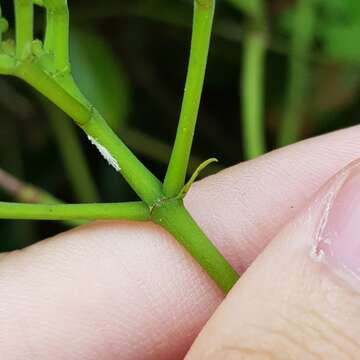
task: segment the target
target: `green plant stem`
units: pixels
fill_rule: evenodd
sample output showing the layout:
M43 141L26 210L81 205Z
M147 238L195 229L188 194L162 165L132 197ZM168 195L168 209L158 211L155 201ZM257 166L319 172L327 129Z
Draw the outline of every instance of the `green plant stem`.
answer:
M53 54L55 61L55 68L59 71L64 71L69 68L69 15L67 3L67 0L44 0L44 5L47 10L46 26L44 46L45 50Z
M78 138L76 132L74 125L67 117L64 113L50 104L47 104L47 112L49 116L50 123L60 151L64 165L71 183L75 195L80 202L96 202L100 199L97 191L88 166L87 160L84 154Z
M215 0L196 0L194 8L193 31L188 73L177 135L164 185L142 164L108 126L100 114L85 100L73 81L69 71L62 72L54 66L48 53L42 49L40 42L33 42L32 47L33 53L22 59L17 58L11 73L25 81L40 92L72 118L88 135L114 167L121 172L126 180L144 202L115 204L36 204L0 203L0 218L57 220L98 219L110 219L151 220L170 232L204 269L226 294L237 280L239 276L197 225L185 208L181 199L174 198L180 194L185 181L204 79L215 5ZM36 3L47 5L51 2L59 4L61 0L43 0ZM202 163L198 171L205 165ZM191 177L190 184L195 179Z
M215 0L194 0L194 7L193 30L192 36L191 49L187 77L185 87L183 100L178 128L174 146L165 178L163 188L165 195L169 197L176 196L181 190L185 181L187 170L193 139L199 108L203 86L208 55L214 14L215 6Z
M163 196L161 183L135 156L126 146L114 133L101 116L95 109L78 101L40 68L36 63L29 61L24 61L15 69L15 74L35 88L70 116L84 131L109 152L120 168L121 173L129 184L139 196L143 200L150 206Z
M243 140L246 159L252 159L266 152L265 137L264 110L264 71L266 51L266 43L264 34L256 30L252 30L245 36L243 51L243 61L240 86L241 87L243 128Z
M29 203L36 204L40 203L47 204L60 204L64 203L49 193L35 186L21 181L5 171L0 168L0 186L4 191L10 195L17 201L24 203ZM84 221L68 220L64 222L67 225L72 227L84 224Z
M54 53L55 31L54 27L55 27L54 17L48 9L46 12L46 24L44 40L44 49L45 51L50 53Z
M152 214L152 220L164 228L172 234L176 239L192 256L218 285L226 294L231 289L238 279L238 275L216 248L210 241L194 221L183 205L181 200L170 200L161 206L153 209Z
M245 34L243 41L243 54L240 84L240 94L242 106L242 132L245 156L246 159L252 159L266 152L264 113L264 74L266 50L267 45L266 40L266 33L265 4L263 0L227 0L231 3L239 10L245 12L249 19L249 28Z
M0 202L0 219L43 220L94 220L107 219L120 220L118 219L129 220L144 221L148 220L150 215L149 209L143 202L123 203L93 204L29 204Z
M34 11L33 7L34 7L32 0L14 0L15 9L16 29L16 55L18 59L22 59L29 55L31 50L31 43L33 39Z
M314 35L315 17L314 0L299 0L296 6L290 56L288 85L284 116L280 129L278 143L279 146L284 146L295 142L300 139L303 120L309 74L310 70L308 64L309 54L313 43Z

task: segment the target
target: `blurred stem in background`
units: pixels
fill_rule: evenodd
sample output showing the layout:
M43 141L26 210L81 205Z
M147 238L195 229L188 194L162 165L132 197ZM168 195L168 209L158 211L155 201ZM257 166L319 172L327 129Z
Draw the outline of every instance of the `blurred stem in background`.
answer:
M265 135L264 104L264 82L266 47L266 37L265 12L263 0L246 0L243 2L247 5L245 9L250 19L249 29L244 40L242 67L241 75L240 92L242 100L242 109L243 139L245 155L245 159L252 159L266 152Z
M241 115L242 131L242 137L244 146L245 158L250 159L254 158L266 152L265 135L264 106L264 82L266 47L266 30L265 7L263 0L229 0L229 2L242 11L249 17L249 25L244 37L244 43L242 51L242 62L240 76L240 96L242 107Z
M243 129L242 133L245 155L245 159L252 159L266 152L265 135L264 106L264 73L266 50L266 45L265 36L263 32L256 30L250 30L246 36L244 41L243 54L243 60L240 85L240 94L242 102L242 125Z
M83 202L99 202L99 196L85 156L76 132L75 126L69 118L61 111L51 104L46 104L46 108L54 136L56 139L66 171L75 195L78 201Z
M304 110L306 107L306 100L307 88L310 75L309 57L314 38L315 22L315 0L298 0L295 7L295 14L294 18L289 63L289 71L286 95L287 93L284 116L280 129L278 141L278 146L283 146L288 145L297 141L301 138L301 132L303 125Z

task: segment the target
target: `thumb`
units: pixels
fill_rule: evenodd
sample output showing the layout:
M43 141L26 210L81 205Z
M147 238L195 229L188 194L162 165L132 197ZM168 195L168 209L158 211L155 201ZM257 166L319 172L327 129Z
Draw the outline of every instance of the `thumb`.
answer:
M206 326L196 341L186 359L330 359L360 359L360 169L360 163L358 162L347 167L326 184L302 213L288 225L258 258L240 280Z

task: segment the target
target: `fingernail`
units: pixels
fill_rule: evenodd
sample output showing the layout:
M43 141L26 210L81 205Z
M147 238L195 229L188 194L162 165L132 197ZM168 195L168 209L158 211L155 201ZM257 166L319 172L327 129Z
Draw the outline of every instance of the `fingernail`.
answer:
M317 235L315 250L317 257L342 274L347 276L350 275L352 279L360 280L360 167L358 162L344 171L342 177L336 180L338 183L330 194L328 204L325 209L325 212L318 236Z

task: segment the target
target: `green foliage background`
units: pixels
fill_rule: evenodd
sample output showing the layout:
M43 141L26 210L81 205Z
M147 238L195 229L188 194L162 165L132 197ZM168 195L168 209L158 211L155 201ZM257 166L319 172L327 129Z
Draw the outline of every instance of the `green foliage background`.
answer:
M144 162L163 178L175 133L180 108L188 58L192 17L192 0L169 1L165 0L104 0L100 2L93 0L69 1L72 26L71 53L75 77L83 91L98 107L112 126ZM358 123L359 114L360 56L360 2L356 0L312 0L315 11L314 33L311 50L303 61L307 63L306 93L301 105L300 131L299 138L305 138ZM216 156L224 168L245 159L241 131L240 73L244 37L249 26L249 19L244 10L245 0L218 0L211 51L194 150L193 167L203 159ZM75 202L78 198L73 192L48 120L49 111L37 94L19 81L0 77L0 167L19 178L47 190L64 201ZM294 11L297 1L285 0L266 1L267 40L265 125L268 150L275 148L286 101L289 59L294 23ZM79 137L103 201L119 201L135 199L129 188L103 160L83 135L79 133ZM8 250L23 247L41 238L52 235L66 228L63 224L44 222L19 222L1 221L0 226L0 250ZM13 22L12 1L2 2L4 16ZM44 15L38 10L37 31L41 31ZM0 190L0 199L7 201L13 200L7 193ZM308 19L304 17L302 26L306 29ZM219 170L213 167L209 172Z

